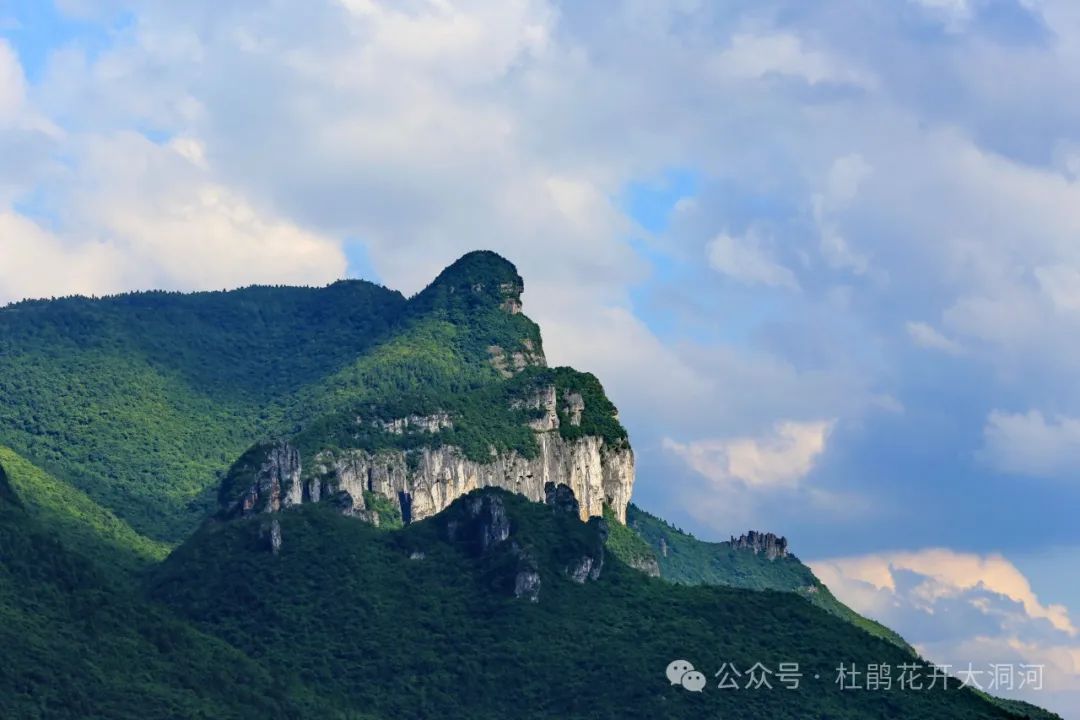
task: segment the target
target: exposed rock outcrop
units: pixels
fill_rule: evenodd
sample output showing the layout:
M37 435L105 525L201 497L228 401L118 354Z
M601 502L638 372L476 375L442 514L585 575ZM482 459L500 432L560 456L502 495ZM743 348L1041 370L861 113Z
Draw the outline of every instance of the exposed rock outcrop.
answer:
M464 518L449 518L446 525L446 535L451 542L464 543L473 549L474 554L481 555L485 553L493 546L509 538L511 530L511 524L502 499L497 496L486 494L469 498L464 504L465 512Z
M241 459L240 463L256 462L250 481L242 491L238 499L231 500L225 510L232 515L250 515L261 512L276 512L285 507L301 503L304 499L301 481L301 464L299 452L287 442L280 441L270 445L257 448Z
M502 377L507 378L512 377L529 366L546 367L546 360L543 353L535 347L531 340L525 339L522 343L522 349L510 352L498 345L488 346L489 361Z
M655 557L643 557L639 558L633 558L627 562L633 568L651 577L660 577L661 575L659 564Z
M264 525L260 533L261 537L266 544L266 546L274 555L278 555L282 546L283 538L280 523L275 516L268 524Z
M517 599L526 598L531 602L538 602L541 583L541 578L534 564L526 556L526 560L518 570L515 576L514 595Z
M403 435L409 432L419 432L436 433L444 429L453 429L453 422L448 413L435 413L430 415L412 415L387 421L377 420L375 424L386 432L397 435Z
M517 541L511 538L513 527L502 498L496 494L487 493L468 497L461 506L461 511L446 519L445 534L448 540L463 547L474 557L483 557L505 552L513 559L504 581L515 598L537 602L539 598L541 579L537 562Z
M417 520L435 515L457 498L481 487L500 487L523 495L536 502L545 502L545 486L550 483L568 485L579 504L579 515L583 520L602 515L604 503L610 505L619 521L625 523L625 508L629 501L634 481L634 456L629 447L608 448L602 438L589 436L573 440L564 439L556 432L537 433L539 451L535 457L527 458L515 452L502 453L483 463L468 459L457 447L449 446L420 448L408 459L404 451L394 450L371 452L360 450L319 453L306 494L314 501L330 489L346 491L362 501L363 490L378 493L398 503L403 495L410 498L409 514L402 508L402 516Z
M406 524L432 516L472 490L496 486L522 495L535 502L573 502L581 520L603 516L605 505L610 507L618 521L624 523L635 477L634 455L625 438L611 434L581 435L579 430L563 433L564 429L581 424L587 405L580 392L559 392L553 383L532 388L527 396L510 401L510 408L525 411L521 420L534 433L537 451L529 456L516 450L492 451L487 459L475 459L454 445L442 444L448 436L441 432L455 427L451 413L413 414L392 419L355 417L359 438L375 427L390 436L409 435L408 443L390 439L388 448L377 450L354 449L318 451L301 469L300 453L286 441L252 447L231 469L221 492L221 507L226 517L276 511L305 502L330 502L342 512L379 524L378 511L367 506L370 501ZM565 486L568 496L559 495L558 486Z
M577 393L568 393L563 394L563 405L565 413L567 414L570 425L575 426L580 426L582 417L585 407L583 399L581 395Z
M764 554L770 560L788 557L788 543L786 538L777 536L772 533L763 533L751 530L737 538L732 535L730 542L733 548L741 550L749 550L757 554Z
M583 584L588 580L597 580L600 576L605 562L605 547L609 534L609 528L606 521L599 517L589 519L589 523L595 530L595 543L583 554L569 563L565 569L565 573L569 579L579 584Z
M558 510L576 515L580 515L580 507L578 502L572 489L564 483L556 484L552 482L547 482L544 487L544 503Z
M529 427L536 432L547 432L558 430L560 426L560 422L557 410L557 397L556 388L552 385L547 385L528 399L511 402L511 407L517 409L522 408L538 412L538 416L529 421Z

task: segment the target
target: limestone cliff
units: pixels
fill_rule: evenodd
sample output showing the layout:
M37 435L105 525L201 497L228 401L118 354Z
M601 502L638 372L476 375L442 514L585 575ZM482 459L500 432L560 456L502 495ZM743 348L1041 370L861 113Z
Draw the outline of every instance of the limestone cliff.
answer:
M380 423L389 435L423 434L425 444L407 449L329 449L318 452L304 468L297 450L286 441L257 446L237 462L223 486L221 506L227 516L244 515L262 511L274 512L298 503L331 500L345 512L378 522L365 501L365 492L384 497L397 506L405 523L430 517L473 489L499 487L544 503L546 485L566 485L577 499L581 520L602 515L607 504L619 522L624 523L635 477L633 452L626 442L612 443L597 435L566 437L560 432L561 423L579 424L584 404L579 394L565 393L563 407L559 404L555 386L547 386L515 405L536 411L527 423L536 438L536 454L525 454L515 450L493 453L488 461L471 460L459 447L434 443L438 430L453 426L453 418L444 413L431 416L410 416Z
M234 464L220 490L219 501L224 513L234 516L244 516L262 512L274 512L302 501L301 466L300 453L287 442L257 445L247 452Z
M457 498L481 487L500 487L541 503L545 497L544 488L547 483L564 484L572 489L580 504L579 517L602 516L604 503L611 506L620 522L625 522L625 508L629 501L634 479L634 459L630 448L606 448L602 438L588 436L569 441L552 432L537 432L539 451L532 459L513 452L494 456L487 464L470 460L457 448L450 446L423 448L412 452L412 458L401 450L367 451L325 451L317 456L313 474L308 481L308 495L314 500L329 492L344 491L362 502L363 491L377 493L397 502L406 522L423 519L439 512Z

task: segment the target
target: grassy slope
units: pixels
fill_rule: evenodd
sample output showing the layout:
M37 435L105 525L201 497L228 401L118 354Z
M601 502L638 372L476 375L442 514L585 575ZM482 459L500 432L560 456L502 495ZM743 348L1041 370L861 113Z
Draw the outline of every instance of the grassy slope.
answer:
M82 492L42 471L9 449L0 446L0 472L20 498L27 512L35 517L40 525L50 528L68 547L78 547L107 566L116 565L129 570L137 569L164 558L169 550L167 545L142 536L109 510L103 508Z
M638 533L652 549L660 566L661 577L672 582L691 585L706 584L761 590L777 590L797 593L815 605L861 628L871 634L888 640L907 650L911 648L899 635L881 624L860 615L839 601L796 556L790 556L771 561L752 552L736 550L729 542L704 542L631 504L628 510L628 525ZM667 554L661 552L661 538L667 544Z
M95 718L146 720L172 718L239 718L296 717L291 704L276 687L272 674L221 641L196 631L164 609L141 600L138 593L115 585L110 573L102 571L91 557L66 547L14 491L0 472L0 647L4 658L0 666L0 717L24 720Z
M296 387L314 383L343 367L387 334L405 306L401 295L364 282L344 282L325 288L251 288L225 293L144 293L94 300L83 298L18 303L0 311L0 441L52 474L76 486L145 535L175 542L186 536L210 506L217 475L258 437L282 426L285 399Z
M969 692L842 692L832 683L839 662L910 662L913 656L787 593L757 592L720 587L674 585L646 577L609 557L600 579L581 586L566 580L561 571L574 550L595 542L595 529L568 515L500 491L486 490L503 498L514 526L512 537L533 553L544 579L538 604L508 598L505 553L475 558L442 539L442 527L462 506L461 500L443 514L397 531L382 531L318 506L306 506L280 514L284 547L272 556L260 534L264 518L206 526L166 561L151 583L153 595L275 670L290 693L302 703L316 700L343 708L363 708L384 717L497 718L741 717L746 718L992 718L1009 716ZM685 656L712 673L725 661L747 669L753 664L798 661L807 677L802 690L722 692L712 687L699 696L669 686L663 674L667 662ZM422 550L424 560L409 559L414 550Z

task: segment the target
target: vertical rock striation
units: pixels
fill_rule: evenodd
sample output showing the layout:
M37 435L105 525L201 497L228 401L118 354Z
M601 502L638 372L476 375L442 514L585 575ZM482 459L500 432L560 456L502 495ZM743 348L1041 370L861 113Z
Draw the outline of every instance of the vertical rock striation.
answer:
M461 450L453 446L425 447L414 451L410 462L404 451L392 450L373 452L358 450L320 453L316 458L313 476L308 482L308 495L314 500L330 491L346 491L355 498L361 497L364 490L382 495L396 502L404 494L410 498L410 519L419 520L438 513L456 499L480 487L499 487L523 495L536 502L545 502L545 485L567 485L579 502L581 520L602 515L605 503L611 507L619 521L625 523L625 510L632 492L635 470L632 450L628 447L608 448L601 437L587 436L573 440L564 439L556 432L541 432L537 434L539 452L532 459L513 452L496 455L489 462L481 463L468 459Z

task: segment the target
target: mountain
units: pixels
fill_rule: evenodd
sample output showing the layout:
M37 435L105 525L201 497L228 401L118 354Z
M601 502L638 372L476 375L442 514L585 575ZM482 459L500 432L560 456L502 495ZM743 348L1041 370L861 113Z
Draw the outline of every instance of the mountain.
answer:
M708 542L702 541L631 504L627 512L627 522L630 528L642 538L658 564L658 576L675 583L690 585L713 585L760 590L773 590L791 592L801 596L816 606L861 628L871 634L887 640L909 651L911 647L895 632L878 623L860 615L840 602L806 565L788 551L786 540L767 533L751 532L725 542Z
M186 294L161 292L20 302L0 309L0 620L5 662L0 665L0 717L271 717L304 718L685 717L690 716L996 718L1036 716L1026 705L1004 706L968 691L844 693L833 683L839 663L908 664L919 661L899 637L843 607L773 535L704 544L630 505L636 471L630 440L598 378L572 368L548 368L539 328L521 312L522 279L512 264L490 251L463 256L413 298L370 283L346 280L323 288L253 287L235 291ZM799 663L805 682L799 691L691 692L664 677L671 660L691 659L711 674L722 665Z
M252 444L269 437L293 437L312 471L320 464L345 476L361 450L385 460L395 450L397 462L421 445L433 449L424 466L436 474L463 458L484 466L492 462L513 465L505 472L534 475L561 464L622 477L575 482L581 499L597 512L610 491L621 515L629 498L633 468L625 432L595 377L566 368L547 370L538 327L519 311L523 281L512 264L491 252L474 252L455 262L421 293L408 300L396 292L362 281L340 282L322 289L257 287L222 293L141 293L98 299L77 298L23 302L0 309L0 441L75 487L148 538L173 543L185 538L213 506L219 478ZM417 517L446 505L452 497L431 497L421 491L414 500ZM410 493L405 481L395 476L386 487ZM622 449L622 455L609 465L606 451ZM542 490L543 482L534 484L534 499Z
M790 594L703 586L677 586L649 577L604 553L605 523L598 518L582 523L574 506L543 505L498 488L484 488L459 498L439 514L391 532L340 514L332 504L310 502L288 510L208 523L155 571L148 592L207 633L220 637L274 671L283 689L313 716L345 717L352 708L378 717L505 718L683 718L696 716L764 718L1001 718L1012 717L969 691L844 693L833 684L839 662L904 664L916 661L914 656ZM706 691L700 695L672 688L663 671L669 661L685 657L713 673L727 662L745 671L759 662L775 671L782 662L798 662L805 679L801 690Z

